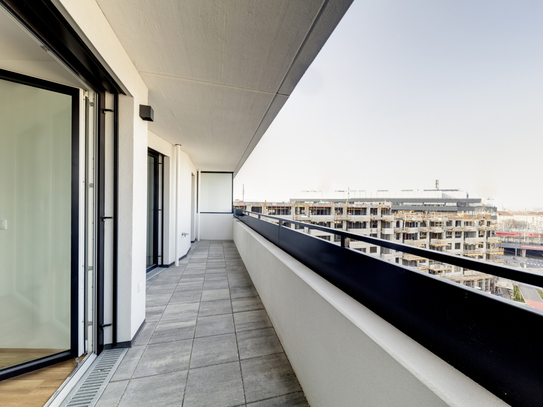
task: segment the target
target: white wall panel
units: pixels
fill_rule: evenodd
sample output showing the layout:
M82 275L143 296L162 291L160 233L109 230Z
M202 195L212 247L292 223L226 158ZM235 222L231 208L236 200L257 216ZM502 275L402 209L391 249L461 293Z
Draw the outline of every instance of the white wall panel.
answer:
M200 175L200 192L199 213L231 213L233 204L233 173L201 172Z
M200 239L205 240L233 240L233 214L224 214L200 213Z

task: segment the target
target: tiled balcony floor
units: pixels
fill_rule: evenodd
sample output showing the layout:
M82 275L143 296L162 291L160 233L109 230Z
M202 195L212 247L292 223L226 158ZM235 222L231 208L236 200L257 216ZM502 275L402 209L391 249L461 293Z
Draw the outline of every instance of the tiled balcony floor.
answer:
M181 261L180 266L168 269L147 281L147 305L146 324L122 362L98 403L98 407L179 406L187 407L206 406L212 407L243 406L258 407L309 406L236 248L232 241L202 241L194 244L187 257Z

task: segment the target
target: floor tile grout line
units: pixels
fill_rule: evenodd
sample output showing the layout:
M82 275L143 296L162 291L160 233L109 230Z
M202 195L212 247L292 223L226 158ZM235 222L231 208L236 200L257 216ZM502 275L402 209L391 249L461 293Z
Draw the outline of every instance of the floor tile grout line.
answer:
M194 342L196 338L196 331L198 323L199 315L201 304L202 294L200 294L200 299L198 307L198 311L196 317L196 322L194 328L190 353L187 368L187 374L185 379L185 383L183 389L183 395L182 400L181 407L183 407L185 400L190 372L190 365L191 363L194 346ZM205 280L205 276L204 279L202 282L202 291ZM204 274L205 275L205 271Z
M234 316L234 312L233 312L232 313L232 318L234 326L234 333L235 337L238 356L238 360L240 373L241 382L242 386L243 394L245 405L247 405L247 399L245 386L241 362L241 354L240 352L238 339L235 320ZM232 311L233 311L233 308L229 279L228 282L228 286L230 297L229 295ZM228 276L228 272L227 270L227 274Z
M132 380L138 378L134 378L134 375L137 369L140 364L142 359L150 344L150 341L157 328L159 324L162 319L164 313L171 300L173 292L160 317L157 321L154 329L145 345L145 347L131 375L120 399L117 405L119 405L123 398L127 388ZM181 274L180 281L185 273L186 266ZM188 375L188 366L187 368L187 377ZM189 261L192 256L190 254ZM147 289L146 291L146 297L147 295ZM148 375L143 377L149 377ZM152 376L157 376L155 375L149 375ZM177 289L177 286L179 283L176 286Z

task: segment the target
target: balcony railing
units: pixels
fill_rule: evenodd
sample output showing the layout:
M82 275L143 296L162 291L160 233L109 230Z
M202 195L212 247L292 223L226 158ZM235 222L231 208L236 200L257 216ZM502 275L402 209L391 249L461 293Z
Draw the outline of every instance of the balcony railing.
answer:
M348 239L360 241L447 264L528 284L538 287L543 287L543 275L526 270L516 269L469 258L426 249L310 224L254 213L237 211L236 216L242 222L384 319L509 404L517 406L543 406L542 366L543 356L538 335L520 334L513 326L529 329L541 325L543 315L536 310L463 285L348 248ZM339 236L341 244L326 241L290 227L293 223Z

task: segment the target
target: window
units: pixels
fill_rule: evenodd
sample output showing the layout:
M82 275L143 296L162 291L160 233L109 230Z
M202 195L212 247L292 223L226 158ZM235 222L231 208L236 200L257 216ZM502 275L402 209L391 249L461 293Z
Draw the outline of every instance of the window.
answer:
M455 243L455 250L457 250L461 249L461 243Z
M372 246L371 248L370 246L370 253L377 253L377 248L376 246Z

